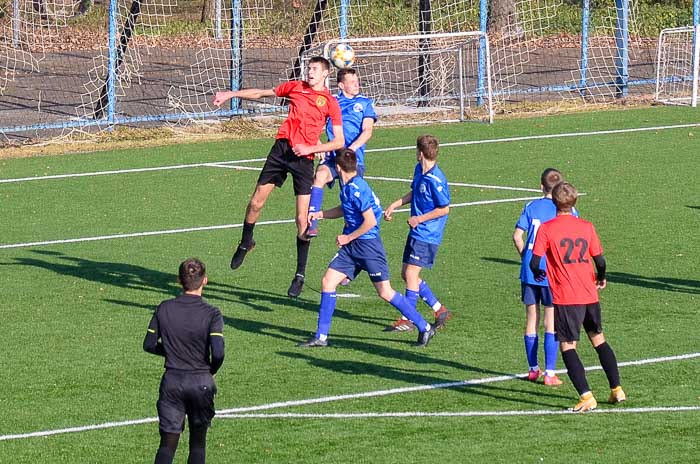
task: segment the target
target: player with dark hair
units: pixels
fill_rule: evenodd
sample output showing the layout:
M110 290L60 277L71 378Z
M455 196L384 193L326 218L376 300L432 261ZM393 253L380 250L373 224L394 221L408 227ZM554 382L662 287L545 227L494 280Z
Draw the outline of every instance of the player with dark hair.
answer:
M555 373L557 357L558 345L554 328L554 311L549 284L546 278L541 281L536 281L529 267L532 251L539 228L542 224L556 217L556 207L552 199L552 188L563 180L561 172L553 168L547 168L541 175L541 187L544 197L530 202L526 204L515 226L513 241L522 261L520 274L521 286L521 299L526 309L526 318L524 338L525 352L529 367L528 380L536 382L542 374L539 368L538 359L539 342L538 331L540 324L540 303L544 308L544 326L545 332L544 341L545 369L544 384L550 386L557 386L563 384ZM540 266L541 270L546 271L545 261L541 260ZM577 215L576 211L572 208L572 214ZM527 240L523 237L526 232Z
M405 245L403 257L402 277L406 284L406 298L416 307L418 296L434 311L435 321L433 325L437 329L441 329L452 316L450 311L437 300L428 284L419 277L422 268L432 269L443 235L451 200L449 187L446 177L437 164L439 145L438 139L430 135L424 135L417 138L416 158L418 162L415 168L410 191L389 205L384 214L385 219L390 221L394 210L405 204L411 203L411 213L407 221L410 229ZM386 328L385 331L413 331L414 325L403 316Z
M342 114L343 131L346 147L354 151L357 157L357 174L361 177L365 174L364 153L366 144L372 136L373 128L377 118L372 100L360 93L360 83L357 71L351 68L344 68L337 71L337 83L340 91L336 95ZM322 206L325 185L332 187L334 180L338 178L338 174L335 168L335 152L329 152L318 166L316 172L310 198L309 213L320 211ZM312 221L306 232L306 237L316 237L318 233L318 221ZM335 139L332 124L329 120L326 129L329 141Z
M617 362L614 352L603 336L601 310L597 291L606 288L606 264L598 235L592 223L576 217L572 214L578 195L576 189L568 182L561 182L553 188L552 197L557 209L557 216L540 226L529 265L536 279L548 277L554 306L554 326L559 339L562 356L569 378L580 396L579 402L572 408L573 412L583 412L595 409L598 404L588 385L584 367L576 351L581 325L585 330L598 355L602 367L607 377L611 391L608 402L614 404L624 401L627 397L621 387ZM546 255L547 271L540 270L540 261ZM593 271L591 261L595 264L597 275Z
M185 415L188 419L190 436L188 464L205 463L207 430L215 414L214 401L216 386L213 377L221 366L224 359L223 319L220 311L202 299L202 290L208 281L204 264L196 258L190 258L181 263L179 270L179 281L185 291L176 298L163 301L157 308L150 322L143 344L144 351L165 357L165 372L161 380L157 405L159 421L160 445L155 458L155 464L168 464L173 462L180 435L184 429Z
M242 263L247 253L254 248L253 228L273 188L282 186L288 174L292 175L296 200L297 248L297 265L295 274L287 294L293 298L299 295L303 287L309 244L308 238L304 234L308 226L307 216L314 175L314 154L337 150L345 144L340 108L337 101L325 86L325 81L329 73L330 64L324 57L312 57L308 64L306 81L288 81L272 89L251 89L217 92L213 101L214 105L220 106L231 98L256 99L267 97L283 97L289 99L289 114L279 130L274 144L268 156L246 210L241 239L229 265L235 271ZM319 138L328 118L336 137L325 143L319 143Z
M396 308L419 328L417 346L426 346L435 333L435 328L425 321L406 298L391 287L389 279L389 270L384 247L379 234L379 223L381 219L382 210L378 199L365 180L357 175L357 162L355 153L349 149L342 149L336 153L336 168L339 172L341 184L340 193L340 205L334 208L309 214L309 220L344 218L345 224L342 234L336 237L336 244L340 249L331 261L323 278L317 330L313 337L299 346L308 347L324 347L328 345L327 339L336 302L336 288L346 277L353 279L363 270L367 272L379 296Z

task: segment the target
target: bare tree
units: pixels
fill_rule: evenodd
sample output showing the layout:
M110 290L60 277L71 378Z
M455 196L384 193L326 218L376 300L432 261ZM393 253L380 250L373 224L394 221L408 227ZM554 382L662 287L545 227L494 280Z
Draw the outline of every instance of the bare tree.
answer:
M522 38L524 35L523 29L519 19L515 0L491 0L490 4L487 30L490 36L497 38L514 40Z
M202 8L200 22L205 23L213 20L215 16L215 12L216 0L204 0Z

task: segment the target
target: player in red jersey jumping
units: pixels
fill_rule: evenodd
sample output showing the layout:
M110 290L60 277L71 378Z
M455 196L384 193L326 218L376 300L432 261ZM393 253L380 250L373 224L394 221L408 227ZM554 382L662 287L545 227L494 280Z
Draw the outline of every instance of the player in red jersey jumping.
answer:
M340 107L337 101L324 85L330 70L330 63L321 56L310 59L307 69L307 79L303 81L288 81L272 89L249 89L234 91L221 91L216 93L213 104L219 106L232 98L255 99L266 97L283 97L289 99L289 114L279 130L274 144L268 156L246 210L241 239L229 265L235 270L242 264L246 253L254 248L253 229L267 198L276 186L281 188L289 172L292 176L296 200L297 248L297 266L295 275L288 291L289 296L296 297L301 293L310 243L304 233L308 225L307 216L314 175L314 154L335 151L345 146ZM329 118L335 135L334 140L320 144L319 138Z
M584 368L576 351L581 325L585 329L606 374L611 390L609 402L613 404L624 401L626 396L620 385L619 371L615 354L603 335L601 312L598 291L606 287L605 271L606 265L599 238L592 223L576 217L571 213L578 196L576 189L568 182L561 182L552 189L552 197L557 209L557 216L540 227L537 235L529 265L536 279L542 280L547 274L554 306L554 326L559 339L562 356L569 377L580 396L579 402L573 407L573 412L583 412L595 409L598 404L589 388ZM540 259L546 255L547 272L540 269ZM595 264L597 275L593 272L591 261Z

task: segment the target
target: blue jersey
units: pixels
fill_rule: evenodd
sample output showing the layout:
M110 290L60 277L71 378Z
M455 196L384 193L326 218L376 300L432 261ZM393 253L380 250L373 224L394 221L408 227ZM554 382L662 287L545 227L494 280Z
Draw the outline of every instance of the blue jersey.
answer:
M413 181L411 186L412 190L411 216L423 215L435 209L449 206L451 200L449 187L445 176L437 164L424 174L420 162L415 166ZM445 226L447 221L447 215L421 223L410 231L409 236L418 240L428 243L437 245L441 243Z
M363 213L371 208L376 219L376 225L364 234L357 238L362 239L373 239L379 237L379 225L383 211L378 198L364 179L358 176L354 176L349 183L342 185L340 191L340 200L345 222L343 234L347 235L358 229L364 221Z
M516 228L526 231L527 237L523 254L520 275L521 282L532 285L548 286L548 281L546 278L540 282L536 281L529 266L535 241L539 227L544 223L556 217L556 207L553 201L549 198L544 198L534 200L526 204L516 224ZM540 269L546 270L546 259L540 260ZM574 216L578 217L578 213L575 208L572 211Z
M336 97L341 109L344 136L346 147L350 146L359 136L362 131L362 126L364 118L370 118L376 121L377 117L371 99L360 94L352 98L348 98L340 91ZM364 158L365 144L355 150L358 165L364 165ZM326 128L328 139L333 140L334 136L333 134L331 121L329 118Z

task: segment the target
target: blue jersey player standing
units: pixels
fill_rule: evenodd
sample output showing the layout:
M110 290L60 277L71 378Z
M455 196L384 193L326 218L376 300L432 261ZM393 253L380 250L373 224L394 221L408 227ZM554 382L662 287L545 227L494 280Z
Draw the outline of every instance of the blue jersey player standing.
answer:
M425 321L415 309L415 303L411 304L409 300L391 287L389 279L389 270L384 247L379 234L379 224L382 213L380 202L365 180L357 174L357 161L355 153L349 149L340 149L336 155L336 168L340 176L340 205L332 209L311 213L309 220L344 218L345 224L342 234L335 237L339 250L331 261L322 280L322 289L317 328L314 337L299 345L306 347L324 347L328 345L327 339L336 302L336 288L346 278L354 279L362 270L367 272L379 296L396 308L419 329L417 346L426 346L435 333L435 328Z
M557 169L549 168L541 174L541 187L545 196L526 204L516 224L513 239L514 244L522 259L520 275L521 285L521 295L526 311L526 320L524 338L526 355L529 366L528 380L536 382L541 374L538 363L538 349L539 342L538 331L540 316L540 303L544 308L544 320L545 336L544 340L545 366L544 384L550 386L560 386L562 382L554 372L556 368L558 344L556 339L554 325L554 311L551 292L546 278L540 281L536 280L528 265L531 259L533 248L539 227L544 223L556 217L556 207L552 199L552 189L563 180L562 174ZM541 269L545 271L545 260L541 260ZM524 234L528 237L524 241Z
M442 328L452 315L433 294L428 284L419 277L422 268L431 269L444 233L451 198L447 179L437 164L439 141L431 135L423 135L417 139L417 159L418 163L415 167L411 190L388 207L384 214L386 220L391 220L393 211L404 204L411 203L411 213L407 222L410 228L404 250L403 258L402 277L406 283L406 298L416 307L418 296L433 309L435 317L434 328ZM403 316L385 329L385 331L413 331L414 325Z
M364 177L364 153L366 144L372 136L373 127L377 117L374 109L372 100L360 93L360 83L356 70L347 68L337 71L337 82L340 90L336 97L341 110L344 138L347 147L355 152L357 159L357 176ZM331 186L338 175L335 166L335 152L327 153L322 162L318 166L311 191L309 213L321 211L325 185ZM318 221L311 221L305 235L310 238L318 235ZM329 141L335 138L332 125L329 120L326 130Z

